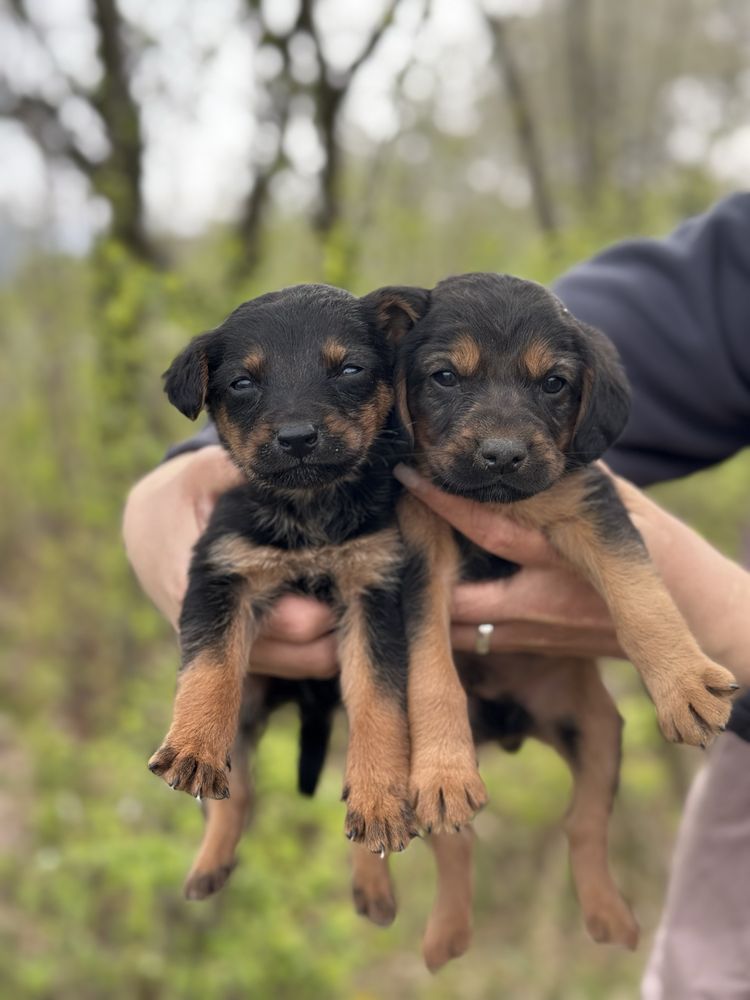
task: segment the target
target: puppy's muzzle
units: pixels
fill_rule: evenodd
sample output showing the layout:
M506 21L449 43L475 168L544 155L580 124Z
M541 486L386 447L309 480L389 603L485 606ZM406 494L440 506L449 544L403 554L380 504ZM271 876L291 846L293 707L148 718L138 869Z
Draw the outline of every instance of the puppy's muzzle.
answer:
M503 475L507 475L520 471L528 455L528 449L523 442L513 439L490 438L481 442L477 451L477 462L481 467Z
M282 427L277 431L276 440L281 450L299 459L303 458L311 453L316 447L318 443L318 430L312 423L301 423L300 424L288 425Z

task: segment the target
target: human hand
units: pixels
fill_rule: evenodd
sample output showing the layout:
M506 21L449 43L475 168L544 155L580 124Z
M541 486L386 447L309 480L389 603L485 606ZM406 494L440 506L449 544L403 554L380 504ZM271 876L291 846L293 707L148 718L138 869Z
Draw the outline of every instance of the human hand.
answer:
M219 496L244 480L222 447L212 445L173 458L154 469L133 487L126 502L123 523L123 536L128 557L143 590L177 631L193 546L204 530ZM251 668L256 672L291 678L334 676L337 670L335 641L332 632L335 623L329 608L310 598L299 596L286 596L276 604L253 648Z

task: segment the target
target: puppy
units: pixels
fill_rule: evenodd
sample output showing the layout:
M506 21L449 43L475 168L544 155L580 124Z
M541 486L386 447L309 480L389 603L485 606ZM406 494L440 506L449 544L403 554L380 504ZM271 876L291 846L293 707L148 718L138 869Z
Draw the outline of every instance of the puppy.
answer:
M726 725L737 686L731 673L704 656L659 577L609 477L591 464L605 452L625 426L628 414L628 387L613 346L601 333L575 319L551 293L536 283L499 274L469 274L446 279L422 300L426 304L418 320L399 340L397 391L402 421L414 438L414 460L420 471L447 492L498 506L500 512L524 525L541 530L560 554L595 586L607 603L623 650L638 670L655 706L660 728L668 740L706 747ZM417 613L437 623L446 621L451 586L466 562L476 558L477 548L409 496L398 507L405 536L429 569L427 604ZM445 683L446 629L435 628L443 644L419 683L437 701L442 690L447 713L452 686Z
M401 850L417 832L409 787L409 735L406 704L409 657L401 604L402 579L412 600L420 603L425 581L403 546L392 512L398 488L389 470L399 455L398 439L389 423L393 406L393 336L412 323L422 292L393 308L394 291L387 288L361 299L325 285L295 286L240 305L216 330L197 336L166 371L166 391L172 404L193 420L205 406L212 416L224 445L247 481L220 498L207 529L195 547L180 623L182 661L170 730L148 765L172 787L202 798L229 798L230 749L237 733L242 690L252 644L267 611L282 593L298 589L326 599L337 612L342 695L350 724L344 788L347 837L375 852ZM454 790L445 822L467 823L485 800L474 757L466 761L465 702L458 740L449 731L432 734L440 743L423 771L422 806L435 813ZM441 782L444 759L466 762Z

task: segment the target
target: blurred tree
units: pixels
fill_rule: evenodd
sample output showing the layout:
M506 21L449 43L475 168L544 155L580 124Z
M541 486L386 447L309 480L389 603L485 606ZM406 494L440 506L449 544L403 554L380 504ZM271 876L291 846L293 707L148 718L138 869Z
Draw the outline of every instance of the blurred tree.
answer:
M95 192L105 198L111 209L110 232L139 259L155 263L159 256L145 226L142 181L142 165L144 146L139 109L132 92L130 77L136 40L134 33L126 31L115 0L92 0L93 25L97 34L97 54L101 66L99 80L87 87L56 60L46 38L44 29L34 17L32 6L25 0L9 0L13 13L22 27L36 39L51 57L65 97L83 100L95 115L105 138L105 149L97 154L88 151L66 119L64 99L54 101L45 96L44 87L26 89L4 76L0 81L0 113L16 118L23 124L50 158L64 157L74 163L90 181Z
M333 64L326 51L325 40L316 21L315 0L300 0L294 18L283 33L272 28L261 0L246 0L251 14L253 35L259 39L258 48L271 47L279 55L279 71L266 83L261 102L262 116L275 132L274 153L253 164L254 177L238 225L243 252L242 265L245 272L256 264L259 258L261 229L269 203L273 177L289 163L285 151L285 141L294 108L307 105L323 154L323 159L318 178L318 196L312 219L315 230L324 238L333 230L342 213L341 179L343 160L339 131L341 109L357 74L374 54L401 0L390 0L367 34L361 50L344 70ZM309 54L313 65L301 70L297 64Z
M504 86L504 96L513 124L521 157L528 175L534 211L539 227L546 236L553 237L557 229L556 214L548 181L544 153L539 141L537 125L538 116L531 104L530 97L515 52L513 43L509 36L508 18L488 15L487 19L493 36L495 55L500 67Z

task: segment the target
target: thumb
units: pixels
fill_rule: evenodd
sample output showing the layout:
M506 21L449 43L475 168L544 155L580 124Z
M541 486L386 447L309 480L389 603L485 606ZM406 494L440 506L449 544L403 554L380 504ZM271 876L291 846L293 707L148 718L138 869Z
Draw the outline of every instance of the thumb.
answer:
M411 493L464 535L485 550L521 565L547 565L560 563L560 557L542 533L520 525L502 512L502 505L480 503L443 492L411 468L399 463L394 469L394 475Z

